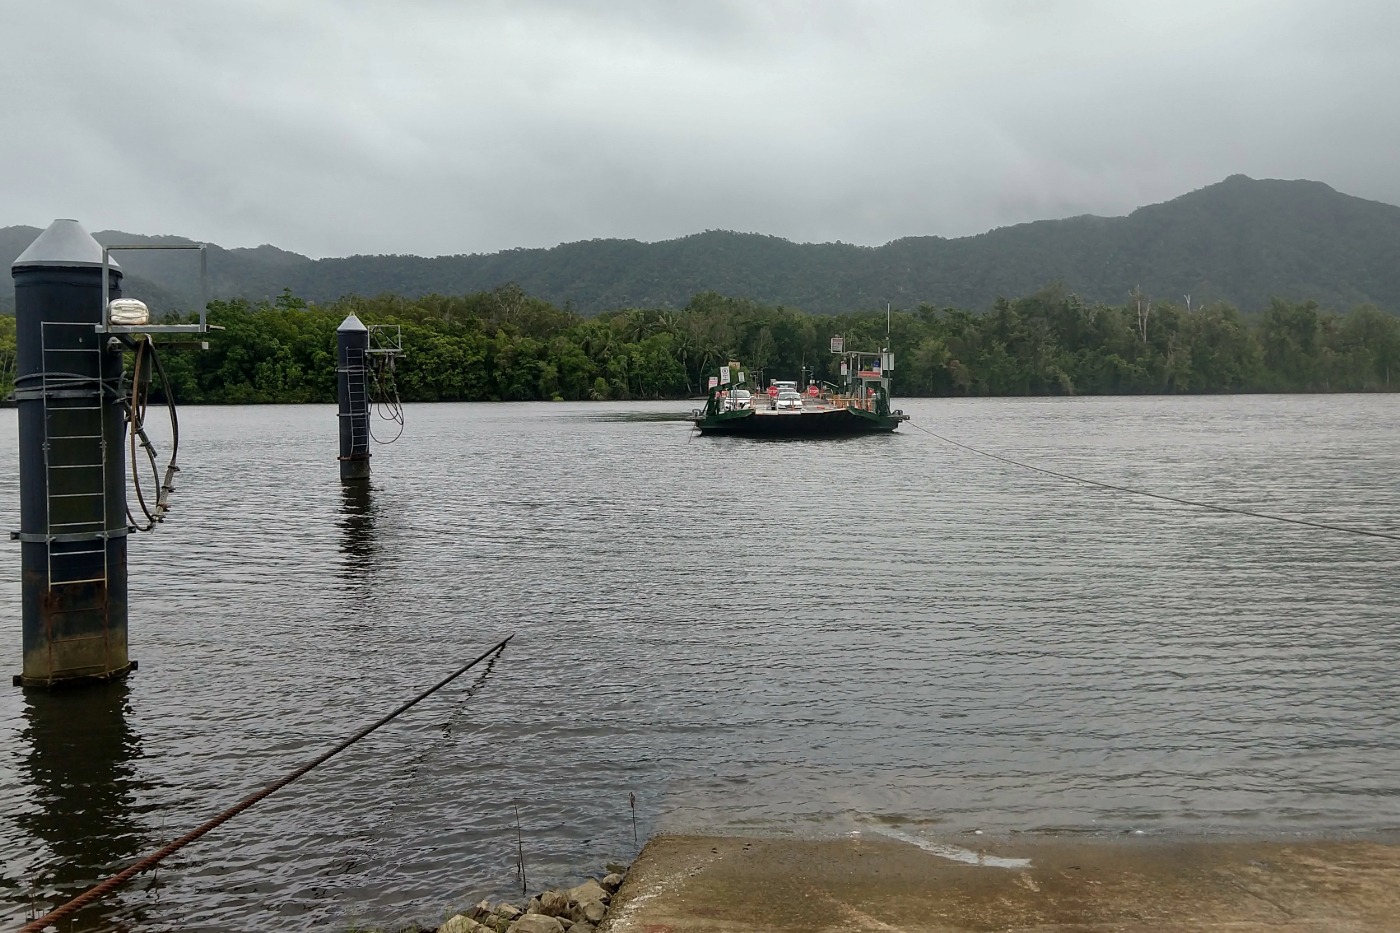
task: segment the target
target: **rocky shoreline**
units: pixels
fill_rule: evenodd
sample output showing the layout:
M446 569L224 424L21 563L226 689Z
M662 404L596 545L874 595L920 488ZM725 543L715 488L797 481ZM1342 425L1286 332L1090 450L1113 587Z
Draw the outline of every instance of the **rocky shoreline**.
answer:
M546 890L531 898L522 909L504 900L493 905L489 900L483 900L467 911L454 915L436 928L412 928L411 933L566 933L596 933L607 917L610 901L624 881L623 872L611 871L600 879L590 878L580 885L564 890Z

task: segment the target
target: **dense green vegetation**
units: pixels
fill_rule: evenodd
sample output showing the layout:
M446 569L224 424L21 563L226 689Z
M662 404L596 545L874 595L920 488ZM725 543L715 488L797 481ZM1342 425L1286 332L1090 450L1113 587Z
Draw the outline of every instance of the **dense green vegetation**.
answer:
M679 398L702 393L705 378L731 359L768 378L800 378L804 370L835 382L829 338L841 334L850 348L877 349L885 342L885 311L818 316L706 292L680 310L625 309L586 319L510 286L465 296L350 298L315 307L286 292L274 302L216 301L209 319L225 329L210 335L208 351L172 350L163 354L178 400L185 402L333 402L335 397L335 330L351 311L369 324L401 324L405 354L398 364L397 379L404 401ZM1136 299L1123 306L1092 304L1055 286L1019 300L1000 301L986 314L927 306L890 313L890 344L896 353L895 392L897 396L1382 391L1400 387L1400 318L1364 305L1341 315L1308 302L1274 301L1263 314L1245 317L1223 302L1201 308ZM13 348L13 319L0 318L0 363Z
M0 399L7 397L14 387L16 338L16 319L12 316L0 314Z

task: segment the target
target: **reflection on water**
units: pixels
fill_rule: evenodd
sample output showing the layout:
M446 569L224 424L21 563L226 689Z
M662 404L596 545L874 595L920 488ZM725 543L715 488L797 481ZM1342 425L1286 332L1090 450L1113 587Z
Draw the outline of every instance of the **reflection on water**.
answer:
M150 838L138 819L137 797L145 788L137 763L142 756L140 739L128 725L129 685L123 681L61 691L25 690L24 724L19 736L24 748L23 778L29 786L28 805L14 817L20 828L47 850L44 858L35 860L24 875L36 898L38 911L44 913L125 867L147 847ZM75 915L74 924L81 929L88 928L111 911L110 905L97 904Z
M342 483L342 503L337 523L341 532L341 551L345 558L342 565L342 575L348 579L367 576L372 567L376 550L375 541L375 514L374 493L371 482Z

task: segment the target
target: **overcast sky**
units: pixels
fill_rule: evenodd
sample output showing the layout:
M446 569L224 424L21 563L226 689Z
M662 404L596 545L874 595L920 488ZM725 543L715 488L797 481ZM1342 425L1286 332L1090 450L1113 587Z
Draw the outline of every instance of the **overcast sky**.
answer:
M90 229L181 235L229 246L275 245L316 257L369 253L468 254L605 237L664 240L713 228L763 233L800 241L878 244L909 235L962 236L1020 222L1088 213L1117 216L1233 175L1321 180L1346 193L1400 205L1400 2L1270 0L984 0L977 2L586 0L310 0L59 2L0 0L0 226L75 217Z

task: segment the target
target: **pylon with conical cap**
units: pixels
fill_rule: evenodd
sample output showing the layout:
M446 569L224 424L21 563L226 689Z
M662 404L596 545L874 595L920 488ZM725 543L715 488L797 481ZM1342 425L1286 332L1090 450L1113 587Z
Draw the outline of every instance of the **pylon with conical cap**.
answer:
M22 673L14 679L23 686L49 686L124 676L131 668L127 640L127 533L123 410L119 390L123 366L122 348L98 330L103 323L103 249L76 220L56 220L13 262L17 333L16 401L18 406L20 479L20 530L12 535L21 546ZM120 297L121 268L109 262L109 297Z

